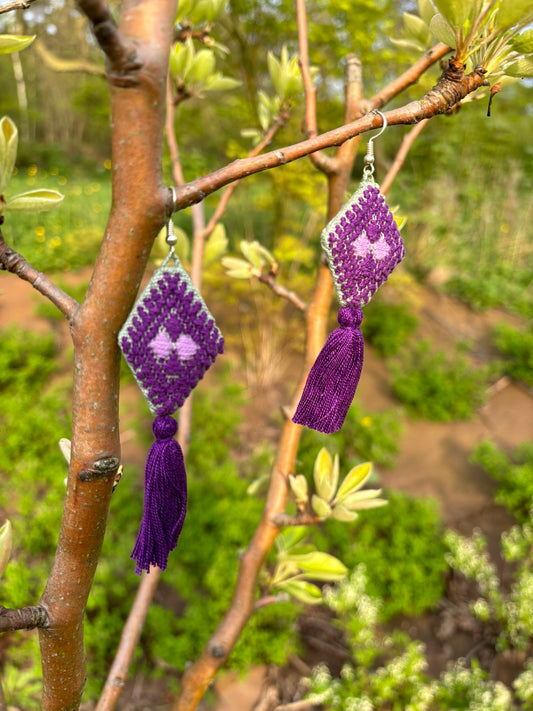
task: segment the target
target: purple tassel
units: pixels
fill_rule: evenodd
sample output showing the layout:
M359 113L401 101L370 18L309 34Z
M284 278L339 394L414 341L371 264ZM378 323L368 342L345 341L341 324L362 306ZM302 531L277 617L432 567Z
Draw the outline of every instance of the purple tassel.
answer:
M339 310L338 317L339 327L331 333L309 373L299 404L293 418L294 423L304 425L312 429L329 434L338 431L342 426L354 396L360 377L363 363L364 343L360 327L363 315L360 308L344 307Z
M153 430L156 440L150 448L145 469L145 493L143 517L135 546L131 555L137 562L136 573L140 575L143 569L149 572L151 564L157 566L162 570L166 570L169 552L175 548L185 519L187 500L187 482L182 451L174 436L178 430L176 420L170 416L157 416L153 424Z

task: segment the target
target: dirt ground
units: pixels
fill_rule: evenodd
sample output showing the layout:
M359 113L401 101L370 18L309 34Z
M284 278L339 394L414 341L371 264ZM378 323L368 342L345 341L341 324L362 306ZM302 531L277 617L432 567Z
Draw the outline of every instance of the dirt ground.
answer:
M512 523L508 514L493 502L494 483L480 468L468 461L470 452L482 439L491 438L504 448L511 448L533 436L533 392L503 377L488 393L485 404L471 421L446 423L406 420L397 461L393 469L381 470L382 485L420 496L429 496L438 500L445 524L467 534L480 527L488 538L492 551L497 552L500 533ZM301 337L297 325L288 332L260 334L259 340L277 343L285 354L278 361L275 348L262 359L252 357L253 345L244 334L230 345L229 357L236 357L239 350L245 354L245 372L252 397L241 436L251 449L256 443L270 437L275 441L277 429L272 413L287 405L290 394L287 384L298 378L298 361L291 349L284 349L283 339ZM491 356L489 334L494 323L504 320L515 321L499 311L477 315L458 302L428 288L416 287L420 325L416 338L430 339L437 348L452 349L454 342L467 340L474 344L474 359L481 364ZM15 321L30 328L44 331L50 327L48 322L36 316L35 307L43 300L28 284L11 275L0 273L0 327ZM260 711L260 705L255 705L265 679L273 670L252 669L246 681L240 680L231 674L222 675L216 685L216 711ZM378 411L397 406L388 385L388 374L385 364L367 346L363 372L357 396L364 410ZM126 688L118 708L130 711L165 709L161 704L160 687L141 679L134 679ZM399 621L408 631L427 642L432 671L437 672L446 662L446 654L442 644L435 636L431 616L417 621ZM139 457L135 445L124 432L124 459ZM64 326L55 326L67 342L69 333ZM305 670L293 668L293 676Z

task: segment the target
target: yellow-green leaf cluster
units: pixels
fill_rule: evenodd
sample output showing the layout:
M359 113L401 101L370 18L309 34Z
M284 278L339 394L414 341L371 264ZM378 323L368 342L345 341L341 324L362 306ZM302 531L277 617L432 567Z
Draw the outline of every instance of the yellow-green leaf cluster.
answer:
M277 95L281 103L289 101L303 91L302 79L299 64L298 55L294 55L290 57L287 47L283 45L279 60L272 52L268 52L267 59L269 73Z
M233 89L241 85L241 81L223 75L216 70L216 56L213 48L204 48L196 50L193 40L190 36L185 42L175 44L171 50L169 60L170 72L180 90L191 95L202 96L204 92L213 91L224 91Z
M372 467L370 462L361 464L350 470L339 486L339 466L338 455L333 458L324 447L319 453L315 461L314 470L314 481L316 493L311 496L311 507L316 516L320 519L332 518L341 521L347 522L355 520L358 516L357 510L380 507L388 503L383 499L379 498L382 489L372 489L360 490L371 475Z
M275 569L269 581L271 588L284 592L308 604L315 604L322 601L322 593L319 587L308 580L335 582L344 579L347 573L346 566L339 560L330 554L317 551L314 545L304 542L309 530L303 526L291 526L278 535L276 542L277 556Z
M403 14L404 34L402 38L393 38L392 42L400 46L422 51L429 47L433 38L446 44L455 50L456 57L467 65L468 72L478 66L482 67L492 83L501 82L505 77L520 78L533 76L533 38L531 29L527 29L533 20L533 5L530 0L418 0L419 17L409 12Z
M273 255L257 241L248 241L244 240L240 242L240 249L245 259L230 257L222 257L222 264L226 271L227 276L238 279L250 279L254 277L259 278L265 271L275 273L277 272L278 265Z

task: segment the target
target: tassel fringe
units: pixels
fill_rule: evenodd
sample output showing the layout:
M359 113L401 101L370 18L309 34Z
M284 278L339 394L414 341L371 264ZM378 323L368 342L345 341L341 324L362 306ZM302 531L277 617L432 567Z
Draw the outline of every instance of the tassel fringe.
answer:
M364 353L364 342L360 327L363 316L360 308L344 307L339 310L338 317L339 327L331 333L310 371L299 403L292 421L323 433L333 433L341 428L356 391L362 369Z
M143 517L131 558L137 561L136 573L140 575L143 569L149 572L151 564L165 570L167 566L168 555L176 546L185 519L187 502L187 481L182 451L174 436L178 430L176 420L170 416L159 416L154 420L153 431L156 439L150 448L145 469L145 493Z

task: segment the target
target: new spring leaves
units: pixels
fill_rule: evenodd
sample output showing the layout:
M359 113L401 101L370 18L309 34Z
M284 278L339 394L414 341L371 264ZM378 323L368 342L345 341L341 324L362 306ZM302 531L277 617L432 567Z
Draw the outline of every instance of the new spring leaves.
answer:
M379 497L382 489L371 489L361 490L371 474L371 463L367 462L354 467L346 476L339 487L339 460L337 455L334 460L324 447L317 456L314 467L314 481L316 493L310 494L307 480L304 475L290 476L289 481L299 512L308 512L311 508L317 520L333 518L339 521L350 522L358 518L357 510L380 507L388 503ZM272 588L285 592L308 604L316 604L322 601L322 592L320 588L307 580L337 582L346 576L347 570L344 564L334 556L316 550L313 544L303 543L309 530L304 526L292 526L283 531L276 540L277 560L274 572L269 582Z
M4 191L12 176L16 160L18 144L18 129L9 117L5 116L0 121L0 214L7 212L37 212L50 210L61 202L64 196L56 190L46 189L38 189L18 194L8 198L4 197Z
M526 29L533 21L533 6L530 0L418 0L419 16L409 13L403 13L405 38L391 40L397 45L421 51L427 50L434 38L454 48L458 60L467 64L467 71L471 71L475 66L482 66L492 86L496 82L509 83L518 79L533 76L533 29Z
M382 489L372 489L360 490L371 475L372 464L367 462L354 467L346 476L339 487L339 460L337 454L333 460L328 451L323 447L315 460L314 471L314 480L316 493L312 495L310 503L313 511L320 520L330 518L349 523L357 518L357 510L380 507L388 503L383 499L379 498ZM307 481L304 475L289 476L290 486L295 497L299 510L305 510L309 505L309 494Z

